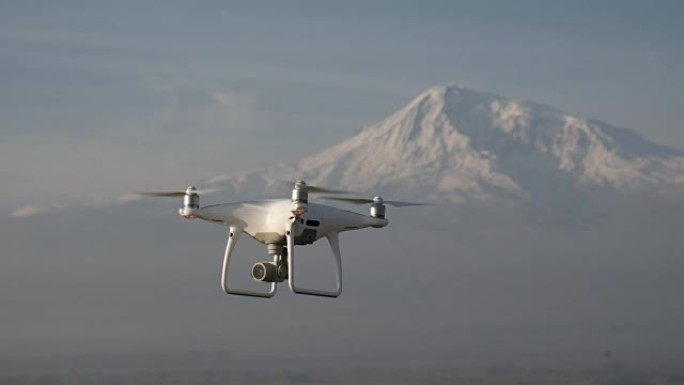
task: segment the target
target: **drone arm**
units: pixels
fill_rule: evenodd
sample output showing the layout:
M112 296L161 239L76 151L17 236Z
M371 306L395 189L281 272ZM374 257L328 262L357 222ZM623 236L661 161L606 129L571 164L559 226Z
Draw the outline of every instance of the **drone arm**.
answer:
M229 287L229 273L231 260L238 239L242 232L242 229L237 227L230 227L223 263L221 282L223 291L227 294L239 295L256 297L269 298L274 297L278 285L274 282L271 283L271 287L269 292L259 292L244 290L233 289Z
M342 278L341 257L338 233L331 233L326 236L328 240L332 250L336 271L336 291L327 291L301 288L296 286L295 280L294 263L294 236L293 232L294 228L294 223L286 234L287 242L288 274L289 287L293 293L336 298L341 294L342 288Z

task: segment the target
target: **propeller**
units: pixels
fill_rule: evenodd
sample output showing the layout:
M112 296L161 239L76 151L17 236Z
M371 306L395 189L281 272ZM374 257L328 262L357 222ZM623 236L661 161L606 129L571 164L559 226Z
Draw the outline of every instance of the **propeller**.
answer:
M388 200L383 200L381 197L377 196L372 199L362 198L332 197L334 196L324 196L319 199L333 200L345 202L359 205L366 204L371 204L375 203L382 204L386 204L391 206L398 207L419 206L430 205L429 203L413 202L400 201Z
M306 186L307 191L311 193L318 193L341 194L348 194L353 193L352 191L340 190L317 186L308 184L301 180L294 181L296 182L288 181L282 181L281 183L289 186L293 186L302 185Z
M137 195L153 197L169 197L171 198L182 197L185 195L186 191L182 190L178 190L174 191L170 191L148 192L136 192Z
M349 194L353 192L349 191L343 190L338 190L327 188L315 186L308 185L307 187L309 192L316 193L320 193L341 194Z
M195 186L191 186L184 190L159 191L145 192L136 192L135 194L142 196L157 197L162 197L175 198L184 197L188 193L194 192L198 194L208 194L221 190L217 188L205 188L198 190Z

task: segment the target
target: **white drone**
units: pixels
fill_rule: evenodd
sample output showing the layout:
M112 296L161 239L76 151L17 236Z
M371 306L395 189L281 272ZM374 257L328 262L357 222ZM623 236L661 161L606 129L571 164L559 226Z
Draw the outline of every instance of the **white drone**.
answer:
M156 192L141 193L150 196L173 197L184 197L184 207L178 210L180 215L189 219L201 219L229 226L228 239L224 257L221 281L223 291L228 294L269 298L274 296L277 290L277 283L287 280L291 291L295 293L327 297L338 297L342 290L342 281L341 258L338 234L344 231L356 230L369 227L380 228L387 226L389 221L385 218L386 204L399 207L418 205L423 203L387 201L378 196L372 199L337 197L330 196L320 198L343 201L356 204L370 204L370 216L331 206L308 201L308 193L331 193L338 194L347 192L311 186L300 180L295 182L291 200L284 199L248 201L212 205L200 207L198 189L192 185L184 191ZM298 287L295 282L294 253L294 245L309 245L324 237L327 238L332 250L336 271L336 291L317 290ZM273 257L272 262L259 262L253 265L251 272L252 277L258 281L271 284L268 293L230 288L228 280L231 260L237 241L243 232L267 246L268 254Z

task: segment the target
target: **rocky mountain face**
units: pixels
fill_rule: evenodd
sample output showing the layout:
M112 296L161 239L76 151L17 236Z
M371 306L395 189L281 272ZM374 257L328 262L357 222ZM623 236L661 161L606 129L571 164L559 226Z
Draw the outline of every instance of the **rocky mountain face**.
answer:
M636 193L684 185L684 151L656 145L629 130L569 115L551 107L534 103L514 101L494 94L453 86L431 88L382 121L362 129L349 139L302 160L297 165L281 166L264 171L223 178L238 191L253 186L268 191L276 186L275 179L301 178L310 183L402 198L419 199L456 203L472 201L499 201L510 202L571 200L600 193Z

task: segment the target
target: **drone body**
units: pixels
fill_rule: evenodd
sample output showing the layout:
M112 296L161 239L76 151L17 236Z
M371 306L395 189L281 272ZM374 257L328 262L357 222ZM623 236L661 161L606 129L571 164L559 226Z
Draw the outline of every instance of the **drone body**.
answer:
M229 228L228 237L223 264L221 283L223 290L228 294L270 298L276 293L278 283L287 280L289 287L294 293L328 297L336 297L341 294L342 284L341 256L338 236L340 232L355 230L371 227L380 228L387 226L389 221L385 218L385 204L400 206L416 205L416 203L384 201L379 197L368 199L329 197L323 198L345 201L358 204L371 203L370 215L344 210L336 207L308 201L308 192L320 192L341 193L337 191L308 186L303 181L297 181L292 192L292 199L260 200L219 204L200 207L198 190L193 185L184 191L149 193L144 195L171 197L184 196L184 205L179 211L180 216L190 219L200 219L225 225ZM298 287L295 282L295 246L311 244L322 238L326 238L331 248L336 270L336 291L317 290ZM229 286L229 271L234 250L239 238L244 233L266 245L268 254L272 256L272 261L258 262L252 267L252 277L256 280L270 284L270 290L266 292L236 289Z
M250 201L212 205L199 208L185 207L178 211L183 217L191 219L202 219L213 222L225 224L230 227L238 227L257 241L267 245L272 244L286 245L286 238L288 230L293 232L295 245L307 245L331 233L354 230L370 227L383 227L388 224L388 220L383 218L376 218L326 205L314 203L308 203L306 212L296 215L292 211L292 201L283 199L277 200L266 200Z

